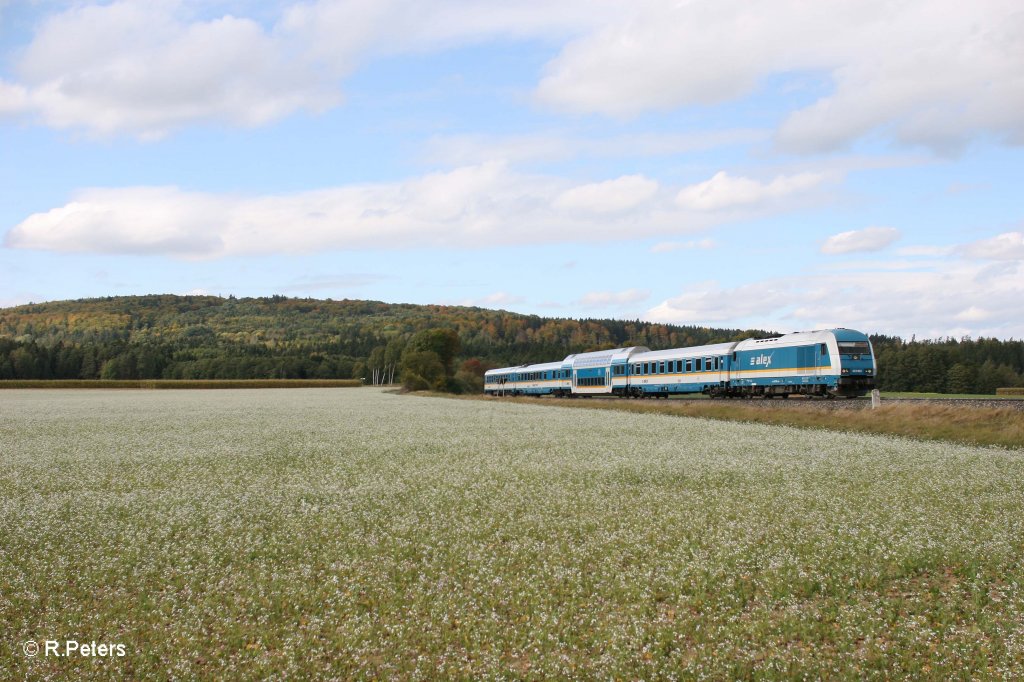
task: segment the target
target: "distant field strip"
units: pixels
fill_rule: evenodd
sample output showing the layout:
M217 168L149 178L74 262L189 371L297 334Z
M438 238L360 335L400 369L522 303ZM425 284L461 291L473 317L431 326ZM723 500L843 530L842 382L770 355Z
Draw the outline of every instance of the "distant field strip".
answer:
M0 389L22 389L26 388L41 389L123 389L127 388L140 389L222 389L245 388L298 388L353 387L363 386L363 382L358 379L246 379L240 380L228 379L176 380L150 379L148 380L8 380L0 381Z
M691 418L505 402L415 398L364 388L358 390L232 391L0 391L0 679L613 679L822 679L1021 678L1024 668L1024 459L1019 451ZM124 645L124 657L26 657L26 641L71 640Z

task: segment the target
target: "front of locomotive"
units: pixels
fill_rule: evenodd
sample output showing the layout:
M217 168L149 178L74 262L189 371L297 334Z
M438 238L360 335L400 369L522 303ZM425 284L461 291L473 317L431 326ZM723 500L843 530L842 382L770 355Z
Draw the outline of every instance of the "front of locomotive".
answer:
M839 359L839 371L834 389L835 395L850 397L864 396L876 387L877 368L872 346L869 337L860 331L845 329L834 329L833 333L835 345L834 349Z

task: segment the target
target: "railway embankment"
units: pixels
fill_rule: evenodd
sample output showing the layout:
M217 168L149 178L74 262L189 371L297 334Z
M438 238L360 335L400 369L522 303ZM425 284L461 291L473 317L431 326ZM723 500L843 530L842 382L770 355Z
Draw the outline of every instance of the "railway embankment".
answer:
M826 400L792 399L746 399L720 400L700 399L632 400L617 398L568 399L515 397L490 397L481 395L462 398L500 402L507 401L548 406L662 414L675 416L820 429L841 432L862 432L968 444L1024 449L1024 401L1000 399L971 399L891 398L882 400L878 409L871 409L870 399Z
M925 398L882 398L881 406L916 406L929 405L973 409L1009 409L1024 411L1024 399L1007 399L995 398L991 399ZM783 408L833 410L858 410L871 408L871 402L869 398L825 400L794 398L787 399L759 399L739 401L743 405L768 408Z

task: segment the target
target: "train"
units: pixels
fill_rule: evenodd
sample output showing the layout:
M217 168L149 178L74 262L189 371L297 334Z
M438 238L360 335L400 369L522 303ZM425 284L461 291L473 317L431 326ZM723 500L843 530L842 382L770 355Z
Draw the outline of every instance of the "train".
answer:
M875 388L876 362L870 339L863 333L852 329L831 329L790 333L770 338L753 338L735 342L653 351L643 345L567 355L562 361L522 365L490 370L484 374L484 393L493 396L535 396L580 397L607 395L629 398L667 398L672 395L704 394L713 398L788 397L792 395L826 398L863 396Z

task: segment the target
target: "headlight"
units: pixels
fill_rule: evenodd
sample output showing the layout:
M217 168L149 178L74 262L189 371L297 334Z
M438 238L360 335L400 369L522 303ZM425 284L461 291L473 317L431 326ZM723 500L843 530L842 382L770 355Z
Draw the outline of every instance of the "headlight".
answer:
M841 371L842 374L849 374L850 372L851 371L847 368L843 368Z

